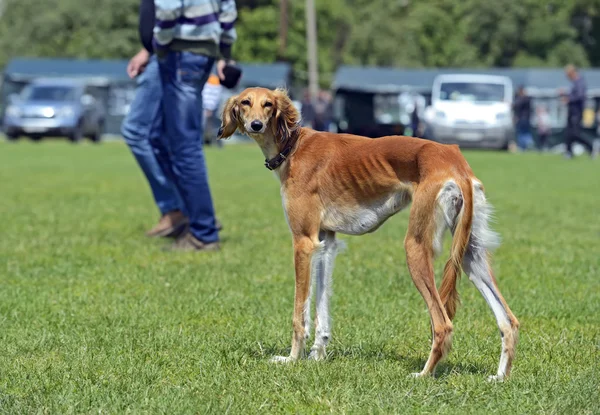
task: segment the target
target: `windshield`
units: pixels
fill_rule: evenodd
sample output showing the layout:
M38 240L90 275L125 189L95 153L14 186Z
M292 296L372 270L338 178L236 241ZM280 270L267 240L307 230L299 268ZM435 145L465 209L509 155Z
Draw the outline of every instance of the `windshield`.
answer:
M489 102L502 102L505 98L505 87L503 84L493 83L479 83L457 82L446 82L441 84L440 89L440 100L451 101Z
M26 101L58 101L62 102L67 101L73 101L75 98L75 93L76 91L74 87L66 86L28 86L23 90L22 99Z

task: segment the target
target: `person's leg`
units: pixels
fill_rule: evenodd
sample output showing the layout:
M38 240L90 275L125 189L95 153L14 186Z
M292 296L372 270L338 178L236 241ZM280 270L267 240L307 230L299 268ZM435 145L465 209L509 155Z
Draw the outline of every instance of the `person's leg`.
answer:
M533 148L535 144L534 142L533 135L531 132L527 132L526 137L526 149L531 149Z
M163 139L164 127L162 101L159 104L159 109L152 127L150 135L150 142L152 146L155 157L162 170L167 180L172 186L180 210L187 216L185 205L176 184L176 179L171 162L171 158L168 146L168 140ZM160 72L158 75L160 81Z
M600 138L595 138L592 143L592 148L591 155L592 159L597 159L600 154Z
M211 146L213 145L213 141L212 136L210 130L210 119L211 111L204 109L203 112L203 141L205 145L209 145Z
M217 148L223 148L223 140L218 140L218 132L220 125L221 121L220 119L220 115L217 110L213 111L209 111L207 116L205 112L204 123L206 127L204 129L205 132L208 132L210 138L211 144L217 145Z
M579 134L573 138L573 142L577 142L583 146L584 146L587 151L592 155L593 149L592 143L585 139L581 133L580 131L580 134Z
M123 122L121 131L125 141L136 159L150 186L155 201L162 215L182 208L180 200L175 185L164 172L160 162L156 157L153 140L153 136L160 132L161 117L160 106L162 95L162 89L157 60L153 56L144 71L138 78L135 97L131 104L129 112Z
M584 146L587 151L591 154L593 154L593 146L589 141L584 139L582 132L581 125L580 126L581 120L573 120L567 128L568 133L567 135L568 139L567 146L567 151L570 156L573 156L572 149L572 144L576 142Z
M518 131L517 134L517 145L520 151L521 150L522 151L526 149L526 134L522 131Z
M540 151L544 151L546 146L547 136L547 134L545 133L539 133L538 138L539 142L538 143L538 150Z
M567 158L572 158L573 155L572 148L574 133L574 129L573 127L569 122L565 130L565 147L566 145L565 156Z
M166 139L177 187L189 216L191 235L197 240L205 244L215 243L219 240L203 151L203 140L201 91L210 73L215 59L187 52L178 52L170 51L159 63L163 92L163 120L164 132L163 139Z

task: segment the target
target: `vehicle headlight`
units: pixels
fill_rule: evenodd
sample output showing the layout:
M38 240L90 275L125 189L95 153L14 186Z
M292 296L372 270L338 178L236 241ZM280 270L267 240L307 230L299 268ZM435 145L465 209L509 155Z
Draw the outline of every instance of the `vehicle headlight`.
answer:
M47 118L51 118L55 116L55 112L53 108L49 107L48 108L44 108L42 111L43 116L44 116Z
M58 116L63 117L72 117L75 113L74 109L71 107L62 107L57 113Z
M7 107L6 111L6 115L14 117L18 117L21 115L21 111L20 108L14 105L11 105Z

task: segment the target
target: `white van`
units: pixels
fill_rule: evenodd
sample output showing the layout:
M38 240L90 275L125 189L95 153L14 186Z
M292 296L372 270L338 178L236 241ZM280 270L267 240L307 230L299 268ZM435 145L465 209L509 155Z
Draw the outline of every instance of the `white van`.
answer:
M437 76L433 85L431 106L427 108L424 118L427 128L427 138L444 143L458 144L462 147L472 147L506 149L513 139L514 133L512 118L513 86L510 78L501 76L466 74L446 74Z

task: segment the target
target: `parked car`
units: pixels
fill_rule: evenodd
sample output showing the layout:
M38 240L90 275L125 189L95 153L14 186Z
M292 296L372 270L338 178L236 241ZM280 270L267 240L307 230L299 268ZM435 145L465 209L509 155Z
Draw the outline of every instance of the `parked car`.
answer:
M85 135L95 142L101 141L106 114L103 104L91 94L91 88L84 83L73 79L52 78L34 80L24 88L20 94L11 97L11 101L4 114L3 127L5 133L9 139L16 139L21 136L28 136L35 140L48 136L56 136L65 137L74 142L79 142Z
M444 74L436 77L433 84L431 106L425 111L426 134L428 138L439 142L457 144L463 147L506 149L514 137L514 128L512 118L513 85L510 78L503 76L460 74Z

